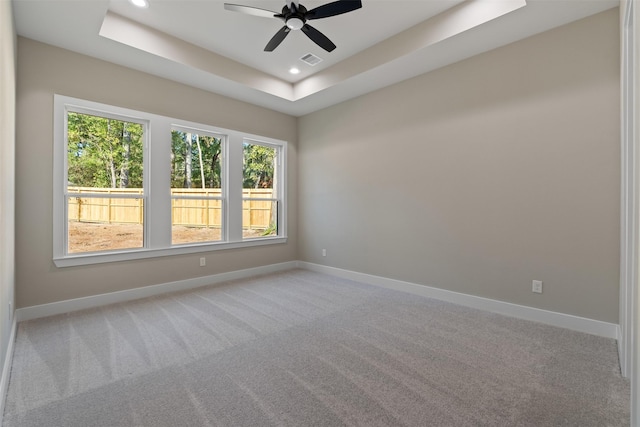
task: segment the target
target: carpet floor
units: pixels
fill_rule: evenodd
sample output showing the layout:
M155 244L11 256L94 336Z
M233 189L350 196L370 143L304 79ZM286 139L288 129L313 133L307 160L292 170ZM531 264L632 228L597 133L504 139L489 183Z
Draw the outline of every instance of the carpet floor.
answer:
M4 427L48 426L404 426L629 426L629 383L620 376L615 340L579 333L302 270L295 270L19 323L3 422Z

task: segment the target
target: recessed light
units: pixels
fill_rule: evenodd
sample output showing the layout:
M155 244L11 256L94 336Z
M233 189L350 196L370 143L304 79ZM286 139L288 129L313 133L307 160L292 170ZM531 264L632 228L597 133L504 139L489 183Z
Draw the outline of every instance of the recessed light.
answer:
M145 8L149 7L149 2L146 0L128 0L135 6L141 8Z
M293 67L288 71L292 74L299 74L300 72L299 68Z

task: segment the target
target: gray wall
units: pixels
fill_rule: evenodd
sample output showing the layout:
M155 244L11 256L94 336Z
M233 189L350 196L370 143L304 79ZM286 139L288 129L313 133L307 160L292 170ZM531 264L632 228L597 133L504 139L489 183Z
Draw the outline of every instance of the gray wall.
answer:
M297 175L296 118L217 95L23 38L18 38L18 45L16 210L16 305L23 307L145 286L294 260L297 256L296 213ZM115 105L289 141L288 164L289 241L285 244L210 252L207 256L207 267L199 267L199 254L195 254L81 267L56 268L52 261L52 177L53 97L54 93Z
M616 8L298 119L26 39L18 39L17 191L16 196L16 303L23 307L298 259L609 322L618 323L619 229L619 14ZM289 141L289 244L215 252L205 268L198 267L198 254L84 267L57 269L52 262L52 110L53 92L254 133ZM531 294L531 279L544 280L544 294Z
M618 324L620 187L619 10L614 9L492 51L301 118L299 122L299 259ZM531 280L544 280L544 294L531 293ZM321 257L321 249L327 248L327 258Z
M12 324L13 309L8 306L13 305L15 280L14 253L14 190L15 178L14 174L15 148L15 103L16 97L15 88L16 76L15 69L16 65L15 32L12 13L11 2L5 1L0 1L0 367L4 366Z

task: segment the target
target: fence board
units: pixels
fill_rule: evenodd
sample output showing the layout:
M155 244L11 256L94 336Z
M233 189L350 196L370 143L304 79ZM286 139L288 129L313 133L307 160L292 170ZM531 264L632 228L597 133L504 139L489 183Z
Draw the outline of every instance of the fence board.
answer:
M142 224L143 220L143 198L123 198L117 196L124 195L142 195L144 190L128 188L124 189L77 187L68 187L68 221L101 223ZM222 223L222 201L214 198L221 197L221 189L180 189L171 189L172 197L186 196L193 197L202 197L202 199L172 199L172 225L179 225L195 227L220 228ZM258 198L273 198L273 189L243 189L243 229L268 229L276 209L276 202L269 200L251 200ZM82 193L105 194L105 197L82 197Z

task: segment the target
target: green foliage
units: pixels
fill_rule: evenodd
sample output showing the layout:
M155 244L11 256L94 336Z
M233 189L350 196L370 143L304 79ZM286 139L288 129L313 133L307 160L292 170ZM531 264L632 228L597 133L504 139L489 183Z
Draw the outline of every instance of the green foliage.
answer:
M70 185L87 187L108 188L143 188L143 126L135 123L78 113L70 112L68 116L68 181ZM172 130L171 174L171 188L221 188L221 166L222 140L211 136ZM275 168L276 149L261 145L244 143L243 188L273 188Z
M67 130L68 142L68 181L70 185L103 188L141 188L143 176L143 128L141 124L71 112L68 115L68 126Z
M221 161L222 143L221 139L210 136L173 130L172 135L171 178L171 188L221 188Z
M258 145L245 143L243 148L244 150L243 181L243 188L273 188L274 170L274 162L276 154L276 149L274 148Z
M260 235L264 236L277 235L277 224L276 224L272 222L267 229L265 229L263 233Z

